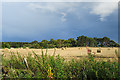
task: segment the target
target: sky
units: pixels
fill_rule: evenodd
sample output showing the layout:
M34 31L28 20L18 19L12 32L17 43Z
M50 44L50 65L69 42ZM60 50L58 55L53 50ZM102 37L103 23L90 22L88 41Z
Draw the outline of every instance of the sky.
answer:
M117 3L109 2L4 2L2 5L2 41L8 42L12 41L11 42L15 41L16 42L22 42L20 41L30 42L35 40L40 41L45 40L49 40L52 38L56 40L57 39L62 39L75 38L75 40L78 36L82 36L82 35L90 37L96 37L101 38L105 36L117 42L118 40L118 10Z

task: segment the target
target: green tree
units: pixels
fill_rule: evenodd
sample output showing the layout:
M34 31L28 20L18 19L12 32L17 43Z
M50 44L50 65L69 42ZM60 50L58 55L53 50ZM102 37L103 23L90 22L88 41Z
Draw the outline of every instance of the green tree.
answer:
M38 49L40 48L40 46L37 42L36 44L32 44L31 48L35 48Z
M51 37L50 44L55 44L55 40L52 38Z
M10 50L11 46L8 44L10 43L3 43L5 44L4 47L5 48L9 48Z
M57 39L56 42L56 47L61 48L62 41L61 40L61 39Z
M86 36L82 36L84 35L77 37L77 46L84 46L88 45L89 38Z
M92 38L88 38L88 42L90 47L94 47L97 46L97 42Z
M97 38L97 45L101 47L105 46L103 44L103 38Z
M110 38L106 37L104 37L103 40L104 46L108 47L110 45L108 43L110 42Z
M45 40L43 40L40 42L40 46L44 48L48 48L49 41Z
M69 38L68 41L69 44L71 44L71 47L76 47L77 45L77 41L73 38Z
M37 44L38 42L36 39L35 41L33 41L29 44Z

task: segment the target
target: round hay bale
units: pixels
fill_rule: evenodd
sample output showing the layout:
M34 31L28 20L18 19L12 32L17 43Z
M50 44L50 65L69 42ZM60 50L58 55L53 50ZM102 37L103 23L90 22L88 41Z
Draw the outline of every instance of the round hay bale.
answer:
M63 47L60 49L65 50L65 48Z
M24 48L27 50L29 50L29 47Z
M22 47L19 49L24 49Z
M107 49L110 50L110 48Z
M80 50L82 50L82 48L77 48Z
M25 50L29 51L30 50L29 47L26 47Z
M28 53L31 52L31 49L28 47L25 48L25 49ZM21 49L21 51L22 51L22 50Z
M101 49L97 49L97 53L102 53L102 50Z
M57 48L54 48L54 50L57 50Z
M67 49L67 47L64 48Z

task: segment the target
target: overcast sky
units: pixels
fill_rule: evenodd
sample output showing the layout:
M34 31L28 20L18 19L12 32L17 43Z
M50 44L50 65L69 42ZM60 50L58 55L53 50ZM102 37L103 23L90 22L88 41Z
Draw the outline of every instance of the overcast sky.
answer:
M38 3L40 2L35 3L25 2L6 2L2 4L2 32L2 40L5 41L25 41L30 42L34 40L36 40L40 41L44 39L49 40L52 38L55 39L62 39L75 38L75 39L79 36L86 35L84 36L93 37L102 37L106 36L112 39L113 40L118 41L118 10L117 3L105 3L81 2L72 3L64 2L65 3L60 2L56 3L48 2L49 3L45 2Z

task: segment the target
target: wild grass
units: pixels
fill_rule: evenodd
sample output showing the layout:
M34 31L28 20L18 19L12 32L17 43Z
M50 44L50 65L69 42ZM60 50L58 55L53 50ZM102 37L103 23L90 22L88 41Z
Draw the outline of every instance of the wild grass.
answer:
M2 70L3 76L2 74L3 79L6 78L41 78L56 79L60 78L65 79L71 78L84 79L118 79L120 78L119 71L120 68L118 63L117 62L113 62L97 61L94 58L96 57L91 55L87 58L89 59L80 60L76 61L77 60L72 59L72 61L66 62L64 58L59 55L55 56L55 51L52 56L47 55L47 49L45 55L42 50L42 56L37 55L33 50L33 53L29 53L27 57L24 57L21 56L20 53L16 53L18 54L16 55L11 52L11 55L9 59L4 58L2 54ZM33 58L32 54L35 56ZM24 58L27 60L25 62Z

